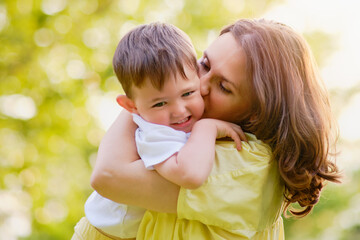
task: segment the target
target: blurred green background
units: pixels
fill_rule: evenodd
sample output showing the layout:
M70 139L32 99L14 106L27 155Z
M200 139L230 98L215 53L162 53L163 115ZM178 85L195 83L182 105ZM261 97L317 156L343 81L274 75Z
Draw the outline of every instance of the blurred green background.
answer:
M299 220L293 218L285 220L286 238L291 240L304 239L360 239L360 162L357 158L360 154L360 70L359 66L360 19L356 0L306 0L302 1L288 0L209 0L205 1L185 0L34 0L0 0L0 239L71 239L75 223L83 216L83 204L92 191L89 184L89 179L101 138L120 110L115 101L115 96L123 91L114 76L111 64L113 54L121 36L136 25L156 21L165 21L176 25L190 35L199 55L218 34L221 28L239 18L269 18L284 22L304 34L314 52L331 95L334 113L338 119L341 133L337 149L339 153L337 161L345 176L342 185L329 184L323 192L321 200L311 215Z

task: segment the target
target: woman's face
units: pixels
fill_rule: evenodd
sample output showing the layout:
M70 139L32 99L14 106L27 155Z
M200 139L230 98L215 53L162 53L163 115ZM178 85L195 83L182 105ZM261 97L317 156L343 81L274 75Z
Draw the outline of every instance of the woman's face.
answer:
M225 33L217 38L208 48L204 53L202 58L199 61L199 75L201 82L201 93L204 99L205 105L204 118L212 118L219 119L235 123L240 123L240 121L249 116L251 109L251 96L252 91L250 87L249 79L247 79L246 70L246 55L242 48L236 41L231 33Z

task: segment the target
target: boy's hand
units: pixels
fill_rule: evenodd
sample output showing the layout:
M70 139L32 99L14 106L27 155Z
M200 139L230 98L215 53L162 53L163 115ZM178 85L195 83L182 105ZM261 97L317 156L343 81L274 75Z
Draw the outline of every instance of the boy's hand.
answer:
M233 139L235 143L238 150L241 150L241 141L247 141L246 137L240 126L236 124L215 119L202 119L199 121L206 121L208 125L209 124L214 125L212 126L216 127L217 133L217 139L222 138L229 137Z

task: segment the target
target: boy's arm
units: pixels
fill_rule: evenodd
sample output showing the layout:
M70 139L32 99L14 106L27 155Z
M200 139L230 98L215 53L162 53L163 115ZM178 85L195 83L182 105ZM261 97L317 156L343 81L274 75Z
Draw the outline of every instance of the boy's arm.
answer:
M207 179L212 169L215 156L215 143L217 138L230 137L234 139L238 149L241 149L241 142L240 138L246 140L245 136L240 127L237 125L214 119L200 119L194 126L188 140L178 153L161 163L154 166L155 169L164 177L170 181L185 188L192 189L200 187Z
M132 116L126 111L122 111L119 116L104 136L99 147L98 155L91 179L91 185L99 194L113 201L137 206L152 210L163 212L176 212L177 202L179 187L163 178L155 171L150 171L145 168L137 153L134 134L137 127L132 120Z

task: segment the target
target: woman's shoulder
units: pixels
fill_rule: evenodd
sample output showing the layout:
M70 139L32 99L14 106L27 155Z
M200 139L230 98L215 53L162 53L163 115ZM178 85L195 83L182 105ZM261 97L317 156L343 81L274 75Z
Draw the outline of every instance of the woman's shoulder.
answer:
M238 151L234 142L232 141L217 141L215 149L216 150L215 159L215 163L218 168L241 169L247 168L251 166L253 167L256 166L269 165L272 160L272 151L269 145L256 138L256 136L247 132L246 134L248 142L242 141L242 150Z
M248 143L243 142L242 150L238 151L232 141L221 141L217 143L214 165L211 173L206 182L199 189L191 190L181 188L178 201L178 214L182 218L198 221L209 226L215 226L233 233L243 234L247 232L253 235L267 230L271 231L273 224L279 219L282 210L283 196L283 185L277 167L276 161L273 160L270 147L266 144L259 140L253 135L248 134Z
M245 133L246 136L248 141L242 141L242 148L246 151L254 151L252 152L258 151L263 152L269 154L272 152L270 146L257 138L254 134L249 133ZM216 141L216 146L218 146L220 150L221 149L230 149L235 148L236 150L236 146L234 141L230 139L229 140L225 140L221 139Z

